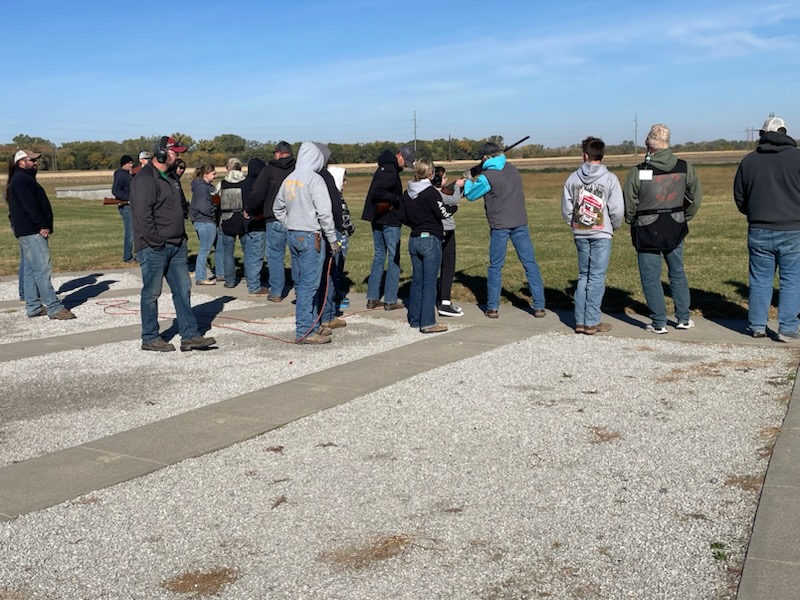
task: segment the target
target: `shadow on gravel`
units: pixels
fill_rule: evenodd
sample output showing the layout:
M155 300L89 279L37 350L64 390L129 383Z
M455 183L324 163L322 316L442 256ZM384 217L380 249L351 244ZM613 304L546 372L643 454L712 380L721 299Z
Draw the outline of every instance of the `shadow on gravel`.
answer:
M108 280L91 285L86 286L64 297L62 301L66 307L70 309L83 304L89 300L98 296L110 290L112 284L119 280Z
M205 335L211 328L211 324L216 317L222 312L226 303L236 300L235 296L223 296L204 303L193 306L192 309L198 322L198 327L200 335ZM160 335L166 339L170 339L179 334L177 319L173 319L173 321L169 328Z
M60 287L56 292L58 294L69 292L76 289L91 285L96 283L99 277L104 275L101 273L94 273L77 278L64 283Z

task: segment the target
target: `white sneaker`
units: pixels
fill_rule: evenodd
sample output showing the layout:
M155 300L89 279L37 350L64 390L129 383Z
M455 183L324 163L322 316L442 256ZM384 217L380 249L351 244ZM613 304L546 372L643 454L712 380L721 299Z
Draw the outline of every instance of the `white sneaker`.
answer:
M648 332L658 334L667 334L668 332L666 326L656 327L651 323L646 326L645 329Z
M678 322L676 325L676 329L679 329L684 330L693 328L695 325L692 319L688 319L688 321L686 322Z

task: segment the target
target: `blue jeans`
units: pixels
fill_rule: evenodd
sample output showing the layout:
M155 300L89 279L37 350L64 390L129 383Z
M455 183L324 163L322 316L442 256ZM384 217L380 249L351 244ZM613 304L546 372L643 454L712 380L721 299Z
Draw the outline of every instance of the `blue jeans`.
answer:
M601 306L604 294L607 269L610 257L612 239L604 237L576 237L575 241L578 257L578 277L574 300L576 324L594 326L601 322Z
M244 255L244 271L248 292L257 292L261 287L261 274L265 252L266 231L260 230L255 230L244 234L241 239Z
M20 245L20 262L18 272L18 286L19 296L20 300L24 300L25 296L24 285L24 277L25 261L24 254Z
M279 297L284 297L286 288L284 265L284 258L288 240L286 230L281 223L276 221L267 223L266 242L266 254L268 266L268 279L270 294ZM298 276L296 272L295 261L292 260L291 272L293 281L296 287Z
M544 287L538 264L535 258L534 250L527 225L507 229L491 229L490 234L489 257L489 265L487 273L487 310L498 310L500 301L502 282L502 269L505 262L509 238L525 271L529 289L532 295L532 306L534 310L545 309Z
M340 247L340 251L334 260L331 254L328 244L323 242L326 257L321 274L321 280L319 289L316 298L317 308L321 313L321 323L327 323L333 320L337 314L337 310L336 303L334 298L336 290L336 277L337 262L341 257L341 253L344 249L344 244ZM343 238L346 240L346 235L336 231L337 240L342 242Z
M123 257L123 261L130 262L134 260L133 249L133 234L131 210L130 205L127 204L122 206L118 206L118 211L122 219L124 228Z
M198 236L200 244L196 261L195 270L195 280L196 282L208 279L207 269L208 259L212 246L216 238L217 227L213 222L201 221L196 221L193 224Z
M316 332L320 329L317 320L317 309L314 302L320 283L321 275L325 257L325 251L317 252L315 248L314 232L288 230L287 235L293 271L297 272L297 278L295 282L296 296L296 339L300 339L311 332Z
M136 254L141 266L142 286L140 302L142 329L142 341L148 343L159 337L158 314L158 300L162 292L162 285L165 277L171 291L180 335L183 341L199 335L197 320L192 312L190 296L191 288L191 280L188 273L187 243L184 241L179 245L166 244L160 251L146 246Z
M223 264L222 275L220 280L224 279L225 284L231 286L236 284L235 247L236 236L231 236L224 234L220 228L217 236L218 252L215 258L216 264L215 266L219 264L219 251L221 246ZM220 277L218 268L216 275L219 280Z
M400 269L400 245L401 227L377 225L373 224L372 229L374 249L374 257L368 281L367 300L377 300L381 299L380 286L384 268L384 263L388 261L384 289L384 301L388 304L396 303L399 285Z
M654 327L665 327L667 320L665 299L661 280L662 264L662 254L667 266L671 293L675 308L675 315L679 323L686 323L690 317L690 295L688 283L683 264L683 254L684 244L682 241L679 246L671 250L658 252L637 252L641 283Z
M337 236L341 243L341 247L340 251L334 260L332 268L332 277L334 289L334 297L337 304L346 296L343 283L345 263L347 254L349 247L349 236L345 233L340 234L338 231Z
M754 331L764 331L768 320L768 313L773 293L773 285L776 268L779 274L778 331L782 334L791 334L797 331L800 324L798 317L800 310L800 231L781 231L750 228L748 232L749 272L749 306L748 317L750 329Z
M409 238L408 247L412 265L412 275L408 307L408 320L410 325L415 328L423 329L436 325L436 309L437 283L442 255L442 241L436 236L430 235L425 237L413 236Z
M23 275L24 281L24 296L26 304L26 312L27 316L33 316L39 312L44 305L47 309L48 315L52 316L64 309L64 306L57 296L51 282L52 268L48 239L37 233L17 238L21 253L24 257Z
M219 225L217 225L216 238L214 245L215 256L214 257L214 273L216 278L220 281L225 280L225 237L231 237L225 235ZM235 272L234 274L234 281L235 279Z

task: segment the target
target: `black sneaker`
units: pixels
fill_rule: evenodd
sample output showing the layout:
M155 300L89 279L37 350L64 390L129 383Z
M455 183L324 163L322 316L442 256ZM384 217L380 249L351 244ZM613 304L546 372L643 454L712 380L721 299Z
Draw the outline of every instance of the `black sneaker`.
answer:
M458 307L452 304L440 304L437 309L438 315L446 317L458 317L463 316L463 311Z
M199 335L186 340L182 340L180 347L181 351L202 350L206 349L217 343L214 337L209 337L207 338Z
M146 351L167 352L175 351L175 347L170 343L166 341L160 337L155 338L155 339L148 342L143 342L141 348L141 349Z

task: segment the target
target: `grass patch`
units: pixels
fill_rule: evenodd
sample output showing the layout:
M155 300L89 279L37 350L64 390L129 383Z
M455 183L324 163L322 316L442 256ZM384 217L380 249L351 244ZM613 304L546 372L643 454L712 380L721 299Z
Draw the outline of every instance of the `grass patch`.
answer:
M228 585L234 582L238 577L238 570L228 567L216 567L206 571L187 572L166 580L162 582L161 587L173 593L190 594L192 598L200 598L217 595Z
M607 443L624 438L620 432L609 430L601 426L593 426L589 428L593 436L590 443L595 444Z
M323 552L318 557L321 561L330 563L339 567L355 569L361 569L381 561L387 560L400 555L409 547L428 549L439 549L434 547L419 544L420 539L403 534L394 534L396 535L378 536L363 543L353 544L336 550Z
M696 315L746 318L747 276L746 220L735 208L731 192L736 165L701 165L696 168L704 189L703 204L697 216L691 223L685 249L685 265L692 294L692 309ZM55 212L55 233L51 239L53 265L56 272L125 268L122 258L122 223L115 207L102 205L101 201L55 200L55 187L66 183L57 179L42 179ZM560 214L561 189L569 171L561 170L556 172L522 171L532 238L545 285L548 307L570 309L576 280L576 253L572 235ZM483 303L486 298L485 282L488 259L489 232L482 201L462 202L456 215L457 259L453 298L457 301ZM630 243L629 227L625 224L615 235L603 308L608 312L647 313L640 285L635 252ZM354 291L365 292L373 254L370 224L359 219L371 176L352 174L344 191L357 227L347 259L348 283ZM530 301L523 270L511 247L503 274L503 302L526 306ZM16 273L19 255L16 241L10 234L0 237L0 276ZM401 253L401 296L407 295L410 284L411 268L407 248L408 229L404 229ZM199 244L191 223L187 221L190 255L196 255ZM97 177L69 180L75 184L98 183ZM627 168L613 168L621 180L625 178ZM191 181L185 177L183 183L187 192ZM237 255L241 267L241 252L237 243Z

